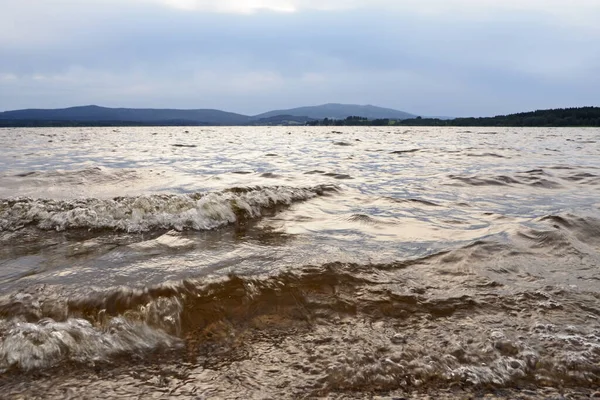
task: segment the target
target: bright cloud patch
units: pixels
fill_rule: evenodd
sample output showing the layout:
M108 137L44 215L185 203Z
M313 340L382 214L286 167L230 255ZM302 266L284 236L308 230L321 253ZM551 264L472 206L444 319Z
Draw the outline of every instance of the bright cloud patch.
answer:
M252 13L259 11L270 11L287 13L305 10L318 10L329 11L355 8L361 6L367 6L375 4L363 1L355 0L248 0L221 0L217 1L209 0L157 0L161 3L178 9L215 12Z
M169 6L180 9L187 10L212 11L221 12L250 13L263 10L268 10L280 12L293 12L297 10L293 2L289 1L249 0L212 1L200 0L165 0L162 2Z
M485 14L500 11L532 11L585 19L591 15L600 16L600 2L596 0L572 0L568 2L561 0L217 0L132 0L134 1L157 2L177 9L216 12L249 13L260 11L293 12L307 10L336 10L360 8L394 10L413 13L428 14L473 14Z

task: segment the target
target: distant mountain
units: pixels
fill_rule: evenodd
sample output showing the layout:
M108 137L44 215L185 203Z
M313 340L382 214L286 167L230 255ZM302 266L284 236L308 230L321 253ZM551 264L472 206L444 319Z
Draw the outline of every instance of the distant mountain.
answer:
M29 120L40 121L62 121L95 123L108 122L136 122L144 125L154 123L172 125L178 122L183 122L187 125L197 124L202 125L212 124L217 125L244 125L250 121L250 116L209 109L188 110L168 109L143 109L121 108L108 108L91 105L59 109L30 109L0 112L0 120L12 120L25 121Z
M331 103L322 105L303 107L284 110L276 110L253 116L253 120L269 118L281 115L288 115L300 117L307 117L313 119L322 119L326 118L333 119L344 119L350 116L357 116L370 119L407 119L414 118L417 116L405 112L387 108L378 107L370 105L363 105L341 104Z
M277 110L254 116L250 116L211 109L182 110L178 109L154 109L110 108L91 105L57 109L29 109L0 112L0 126L74 126L163 125L171 126L176 125L303 125L310 121L327 118L332 119L344 119L350 116L356 116L371 119L410 119L416 116L401 111L368 105L326 104L325 105L295 108L288 110Z
M288 126L301 125L305 125L309 122L315 121L315 119L303 116L283 115L276 115L271 117L256 119L254 119L248 124L258 126L272 126L281 125Z

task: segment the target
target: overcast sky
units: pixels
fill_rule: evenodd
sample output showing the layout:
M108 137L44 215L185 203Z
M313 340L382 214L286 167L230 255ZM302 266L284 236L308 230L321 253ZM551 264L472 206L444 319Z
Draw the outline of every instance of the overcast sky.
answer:
M600 0L164 0L0 0L0 110L27 108L52 108L89 104L119 107L215 108L252 115L274 109L335 102L379 105L422 115L463 116L484 116L546 108L592 105L600 105Z

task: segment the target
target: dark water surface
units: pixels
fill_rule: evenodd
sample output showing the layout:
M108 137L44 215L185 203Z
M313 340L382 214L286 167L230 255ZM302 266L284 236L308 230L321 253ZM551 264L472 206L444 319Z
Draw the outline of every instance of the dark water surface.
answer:
M380 396L448 398L486 394L504 398L589 398L600 386L600 129L444 128L235 128L108 128L0 129L0 388L2 396L32 398L312 398L359 398Z

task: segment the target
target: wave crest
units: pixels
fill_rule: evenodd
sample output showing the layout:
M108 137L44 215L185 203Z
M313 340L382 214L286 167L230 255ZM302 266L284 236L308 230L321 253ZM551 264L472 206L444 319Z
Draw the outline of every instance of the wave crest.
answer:
M178 195L166 194L147 195L132 197L119 197L111 199L98 199L58 200L23 198L4 200L0 202L0 231L13 231L32 225L39 229L63 231L73 229L106 229L130 232L141 232L159 229L194 230L210 230L242 220L261 216L263 212L281 206L288 206L295 202L304 201L337 190L336 186L321 185L312 188L274 187L234 188L219 192L183 194Z

